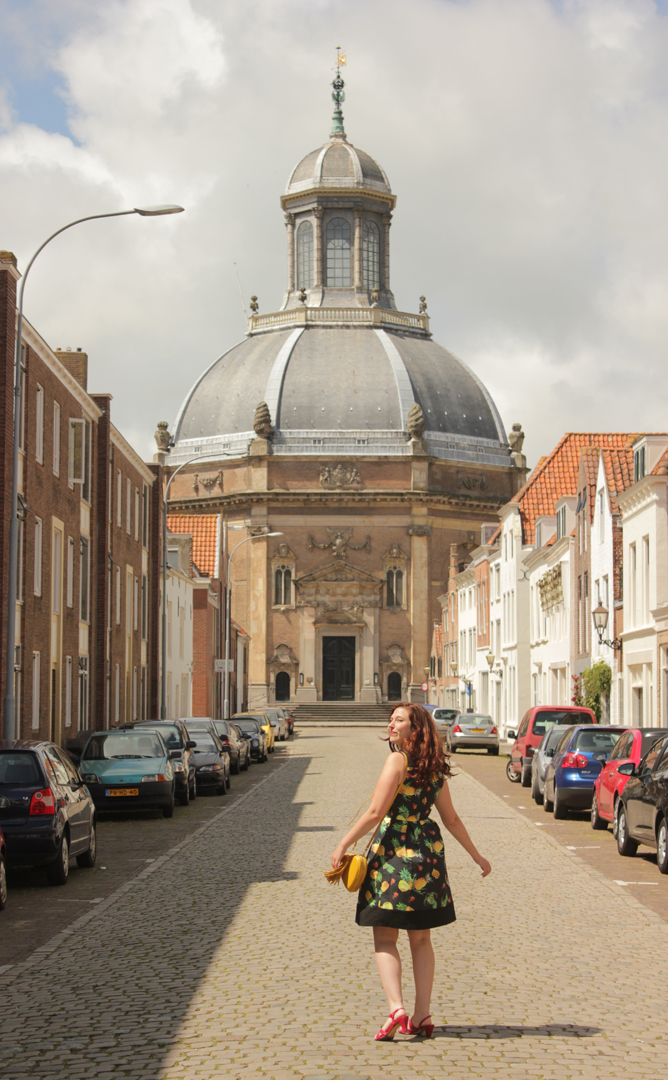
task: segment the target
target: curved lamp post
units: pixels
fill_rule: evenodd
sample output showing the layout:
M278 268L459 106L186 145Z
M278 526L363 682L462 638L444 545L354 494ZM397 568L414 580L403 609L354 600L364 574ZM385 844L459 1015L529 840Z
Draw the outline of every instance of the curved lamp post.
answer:
M603 635L607 627L609 614L607 609L600 603L592 612L592 618L597 632L599 645L606 645L615 651L619 651L622 647L622 643L620 639L615 637L613 640L604 639Z
M14 686L16 619L16 598L18 551L18 475L21 398L21 355L24 289L29 273L36 258L51 241L63 232L81 223L92 220L137 214L146 218L183 212L183 207L171 204L151 207L137 207L130 210L90 215L71 222L52 233L33 254L26 267L19 290L15 364L13 457L8 569L6 666L6 681L3 716L3 738L9 745L15 736L15 693Z
M243 544L256 539L285 535L279 531L273 531L249 536L242 540L233 548L228 556L226 582L227 589L226 598L226 618L225 651L224 692L224 700L223 719L229 719L229 685L230 619L231 605L230 573L231 561L234 554Z

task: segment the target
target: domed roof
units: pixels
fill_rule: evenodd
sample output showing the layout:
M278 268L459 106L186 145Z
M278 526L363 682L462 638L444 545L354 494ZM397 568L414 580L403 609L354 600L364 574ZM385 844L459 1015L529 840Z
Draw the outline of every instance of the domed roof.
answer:
M473 441L486 440L505 445L506 437L498 412L484 386L467 366L431 339L408 333L358 327L297 328L252 335L221 356L196 383L185 401L175 424L176 443L208 441L243 433L252 436L254 411L259 401L266 401L278 436L375 432L398 433L405 442L408 411L415 402L421 406L426 423L426 439L432 434ZM311 445L302 452L315 452Z
M341 136L334 136L321 147L306 155L294 169L289 179L285 194L289 195L319 188L329 189L354 187L385 194L392 194L388 178L382 168L370 155L356 148Z

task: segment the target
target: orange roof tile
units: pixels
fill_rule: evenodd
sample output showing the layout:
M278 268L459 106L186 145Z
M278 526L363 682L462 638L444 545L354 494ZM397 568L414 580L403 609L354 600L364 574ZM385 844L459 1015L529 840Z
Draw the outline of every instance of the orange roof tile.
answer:
M668 448L663 454L652 471L651 475L658 476L663 476L668 475Z
M552 452L540 461L525 484L510 502L519 503L524 544L533 544L535 540L535 521L538 516L553 516L556 512L556 503L563 495L576 495L581 451L586 447L594 447L602 450L625 449L637 438L638 434L604 432L600 433L566 433Z
M172 533L187 534L192 536L192 557L194 566L200 576L207 577L218 577L218 557L220 541L219 536L219 515L167 515L167 527Z

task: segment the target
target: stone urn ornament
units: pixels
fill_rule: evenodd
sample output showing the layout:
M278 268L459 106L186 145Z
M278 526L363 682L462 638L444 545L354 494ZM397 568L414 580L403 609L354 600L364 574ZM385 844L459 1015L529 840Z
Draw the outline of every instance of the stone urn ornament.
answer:
M410 409L407 420L407 430L412 439L420 441L424 434L426 427L426 423L423 411L419 404L415 402Z
M169 449L171 438L171 436L168 430L168 421L159 421L154 436L159 453L166 453Z
M270 411L266 401L261 401L257 406L255 411L253 424L255 433L258 437L267 439L271 436L272 430L272 424Z

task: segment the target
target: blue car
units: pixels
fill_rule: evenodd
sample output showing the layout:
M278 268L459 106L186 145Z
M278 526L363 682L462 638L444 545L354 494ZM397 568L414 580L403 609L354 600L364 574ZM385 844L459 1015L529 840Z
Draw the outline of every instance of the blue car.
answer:
M98 810L113 811L160 809L166 819L173 816L175 801L175 771L164 740L158 732L134 729L100 732L93 734L85 745L80 761L80 772Z
M552 811L555 818L560 819L566 818L569 810L590 810L595 780L615 743L625 728L612 726L577 725L568 727L556 747L545 773L543 809L547 812Z

